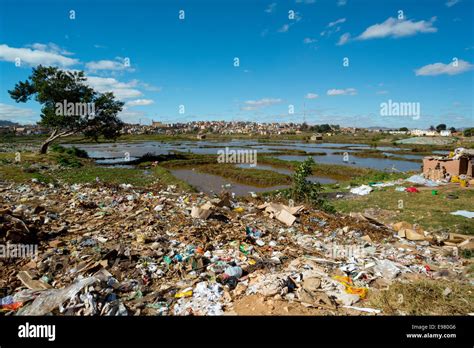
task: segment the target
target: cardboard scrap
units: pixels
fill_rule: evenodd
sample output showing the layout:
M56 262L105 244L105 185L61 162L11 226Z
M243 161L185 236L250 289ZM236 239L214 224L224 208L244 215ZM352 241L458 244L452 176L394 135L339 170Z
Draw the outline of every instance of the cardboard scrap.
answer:
M425 238L424 234L418 232L413 229L407 228L405 228L398 231L398 236L405 238L412 241L418 241L425 240Z
M42 281L38 280L34 280L32 274L27 271L20 271L17 276L20 281L27 287L32 290L45 290L50 288L52 287L48 284Z
M200 207L195 207L197 206L192 207L191 216L194 218L206 219L211 215L212 211L212 209L214 206L212 203L208 202L207 202Z
M278 220L284 223L288 226L292 225L296 219L295 215L299 213L303 208L304 210L304 205L292 207L287 206L282 204L272 203L265 203L257 207L260 209L264 209L265 212L270 214L271 218L275 217Z
M287 211L286 210L282 210L280 211L275 213L275 217L280 221L284 223L288 226L290 226L293 224L296 219L296 217Z
M405 229L412 228L412 224L409 223L404 221L403 221L393 224L393 229L398 232L403 229Z

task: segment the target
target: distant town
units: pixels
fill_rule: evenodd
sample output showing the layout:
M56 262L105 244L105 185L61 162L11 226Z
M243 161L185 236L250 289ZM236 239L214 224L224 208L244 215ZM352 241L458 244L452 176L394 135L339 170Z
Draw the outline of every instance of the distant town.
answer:
M151 125L133 124L124 124L121 133L132 135L155 134L169 135L186 134L196 134L197 139L204 139L207 134L240 135L268 136L271 135L286 135L308 133L313 133L310 140L320 140L324 137L329 137L338 134L357 134L362 132L417 136L434 136L448 137L458 135L472 136L472 128L448 128L444 123L436 126L431 126L427 129L410 129L405 127L399 128L373 127L366 128L350 127L342 127L338 125L320 124L322 125L309 125L305 123L282 123L278 122L270 123L264 123L237 121L196 121L184 123L165 123L157 121L152 121ZM49 133L48 129L38 125L22 125L8 121L0 121L0 134L21 136L32 135L43 135Z

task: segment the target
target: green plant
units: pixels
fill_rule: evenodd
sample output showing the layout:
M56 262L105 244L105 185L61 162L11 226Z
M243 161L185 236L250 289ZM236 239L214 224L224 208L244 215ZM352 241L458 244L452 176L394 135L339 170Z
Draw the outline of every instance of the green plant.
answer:
M60 145L55 144L51 147L51 151L63 154L67 154L71 156L82 158L89 158L88 155L87 151L78 148L74 146L67 148L64 147Z
M293 178L293 186L286 192L287 198L290 198L297 202L303 202L328 211L333 211L333 207L329 205L327 201L322 198L321 194L321 187L320 183L315 183L308 180L306 178L312 174L312 166L314 165L314 161L312 157L308 157L307 159L296 166Z
M57 159L57 163L61 165L61 166L68 167L77 168L82 167L82 163L79 161L74 157L61 154Z

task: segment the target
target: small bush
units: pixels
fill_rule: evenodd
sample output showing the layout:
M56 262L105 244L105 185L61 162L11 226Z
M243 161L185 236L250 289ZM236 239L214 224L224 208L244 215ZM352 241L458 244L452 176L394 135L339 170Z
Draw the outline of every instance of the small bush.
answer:
M327 211L334 211L334 208L325 200L321 197L321 187L320 183L314 183L306 179L312 174L312 167L314 163L313 157L308 157L306 160L296 166L294 175L293 176L293 186L289 190L285 191L287 198L292 199L296 202L301 203L306 203Z
M63 155L60 155L57 159L57 163L62 166L74 168L77 168L82 167L82 163L75 158L75 157Z
M60 145L55 144L51 148L52 152L63 153L76 157L81 158L88 158L88 154L86 150L82 150L74 146L70 147L71 148L66 148Z

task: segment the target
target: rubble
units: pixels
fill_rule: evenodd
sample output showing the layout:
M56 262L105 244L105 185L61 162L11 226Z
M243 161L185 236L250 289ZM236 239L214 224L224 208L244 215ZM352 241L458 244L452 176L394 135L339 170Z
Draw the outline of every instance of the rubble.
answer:
M336 314L354 310L363 315L383 314L379 309L368 306L367 300L373 290L383 288L398 280L410 281L410 277L448 278L454 281L466 281L466 262L456 251L473 246L471 236L429 232L405 222L387 226L379 222L373 214L330 214L301 206L286 205L251 197L237 202L226 193L220 197L208 197L202 194L184 193L172 186L141 189L128 185L116 186L97 183L84 185L52 185L33 182L29 184L0 183L0 242L4 245L15 243L31 243L38 246L38 253L29 257L0 257L0 287L6 291L0 298L0 311L8 315L77 315L110 316L133 315L222 315L233 312L234 303L244 298L257 295L267 300L300 304L306 308Z

